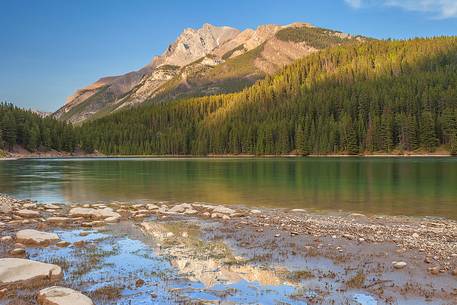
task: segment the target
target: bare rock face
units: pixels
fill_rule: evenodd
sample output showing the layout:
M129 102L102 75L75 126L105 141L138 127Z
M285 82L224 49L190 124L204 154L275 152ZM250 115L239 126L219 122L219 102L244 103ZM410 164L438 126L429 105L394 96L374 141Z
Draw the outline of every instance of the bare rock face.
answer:
M56 286L46 288L39 291L37 298L38 304L43 305L93 305L92 300L88 297L79 292L72 289Z
M26 244L37 245L49 245L50 243L55 242L59 240L58 234L45 232L29 229L25 229L27 230L22 230L17 232L16 235L16 241L20 243Z
M229 27L217 27L206 23L201 29L186 29L177 39L174 43L170 45L162 55L154 57L151 63L147 65L142 69L119 76L108 77L102 78L94 83L80 90L68 98L64 106L54 113L55 117L70 121L74 123L79 123L94 114L107 105L118 104L120 108L125 107L121 98L128 92L136 87L142 81L146 83L152 91L174 76L173 72L170 73L164 72L161 66L175 66L179 68L192 62L204 56L216 47L236 36L240 31ZM80 112L72 113L73 108L90 99L94 101ZM137 98L132 98L128 105L142 100L145 95L139 92ZM153 79L144 80L145 77Z
M212 50L238 35L239 31L233 28L224 26L222 27L217 27L210 24L204 24L202 28L198 29L185 29L175 42L169 46L165 53L161 56L154 58L152 64L154 66L165 65L163 64L182 66L186 65L210 53Z
M0 285L24 285L35 280L54 280L62 277L62 271L59 266L52 264L48 264L21 258L2 258L0 261Z

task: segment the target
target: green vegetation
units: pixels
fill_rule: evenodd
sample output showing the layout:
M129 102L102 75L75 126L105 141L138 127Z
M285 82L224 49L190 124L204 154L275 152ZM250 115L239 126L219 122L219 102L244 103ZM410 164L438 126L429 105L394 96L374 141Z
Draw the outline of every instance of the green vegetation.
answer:
M444 37L431 39L418 39L407 41L376 41L340 46L322 51L307 57L286 68L274 77L269 77L238 93L189 99L123 111L85 124L81 128L83 144L109 154L225 154L229 153L270 154L281 154L293 152L308 154L350 153L371 152L412 151L416 150L433 151L439 146L455 147L457 127L457 37Z
M309 45L317 49L322 49L330 47L339 44L341 44L354 41L352 37L345 37L342 33L331 30L319 28L309 27L288 27L277 32L276 35L277 38L284 41L301 42L305 42Z
M54 149L60 151L66 151L70 152L74 150L78 141L76 134L73 127L67 123L61 122L49 117L43 118L33 112L20 109L8 103L0 103L0 147L10 151L16 145L20 145L30 151Z

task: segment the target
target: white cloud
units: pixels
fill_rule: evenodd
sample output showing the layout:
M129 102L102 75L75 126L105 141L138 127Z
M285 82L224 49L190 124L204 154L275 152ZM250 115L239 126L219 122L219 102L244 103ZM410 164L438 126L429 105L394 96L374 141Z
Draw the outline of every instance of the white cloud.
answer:
M457 17L457 0L344 0L347 4L356 9L368 6L379 6L398 7L406 10L427 13L431 14L437 18L448 18Z
M362 0L344 0L347 4L354 8L360 8L362 5Z

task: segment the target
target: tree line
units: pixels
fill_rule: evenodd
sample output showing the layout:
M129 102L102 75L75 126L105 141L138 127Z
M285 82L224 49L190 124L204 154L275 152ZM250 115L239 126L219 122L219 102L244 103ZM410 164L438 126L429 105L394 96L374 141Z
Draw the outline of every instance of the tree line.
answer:
M419 150L431 152L441 147L457 154L457 37L440 37L431 39L416 39L404 41L370 41L331 48L306 57L287 67L279 74L269 77L238 93L188 99L130 109L84 124L79 129L82 146L89 150L94 149L109 154L285 154L293 152L305 155L342 153L353 154L372 152L413 151Z
M9 103L0 103L0 149L12 150L17 144L30 151L45 150L49 150L53 149L59 151L73 152L79 144L79 139L75 128L71 125L49 117L44 118L33 112L21 109Z

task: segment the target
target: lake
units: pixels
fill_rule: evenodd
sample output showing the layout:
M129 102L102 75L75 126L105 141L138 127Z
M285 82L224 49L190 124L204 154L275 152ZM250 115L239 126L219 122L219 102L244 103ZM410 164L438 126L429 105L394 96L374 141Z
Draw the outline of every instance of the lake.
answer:
M181 159L159 158L97 158L93 159L31 159L0 162L0 191L21 198L29 198L45 202L137 201L142 199L181 202L202 202L260 207L303 208L321 210L338 210L380 214L422 215L441 216L457 219L457 158L275 158L201 159L197 158Z

